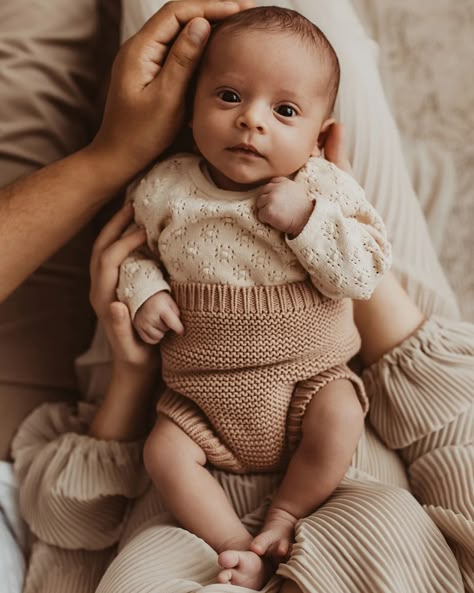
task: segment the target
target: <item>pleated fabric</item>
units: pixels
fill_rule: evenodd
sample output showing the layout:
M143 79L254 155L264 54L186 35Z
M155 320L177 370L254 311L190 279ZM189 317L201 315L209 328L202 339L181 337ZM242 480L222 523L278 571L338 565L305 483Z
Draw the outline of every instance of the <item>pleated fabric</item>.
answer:
M454 552L462 574L466 591L474 592L474 327L469 323L449 322L445 319L434 317L425 322L420 331L393 350L374 366L366 370L363 376L372 406L369 413L373 425L390 448L398 449L408 468L408 477L411 491L422 504L427 514L442 532Z
M382 438L394 444L409 465L408 478L398 454L384 446L372 428L367 425L346 476L327 503L297 525L295 542L291 556L263 590L267 593L278 592L282 576L293 580L304 593L371 593L474 593L472 572L473 516L472 485L473 481L472 408L459 394L459 376L464 376L464 394L474 385L474 365L468 363L474 353L474 333L471 326L434 319L426 322L416 333L362 374L376 419L397 409L396 422ZM14 443L14 454L21 481L21 504L39 541L33 549L25 593L188 593L249 593L246 588L214 584L218 568L216 554L206 543L178 526L164 506L157 491L147 482L137 453L141 444L100 443L94 454L93 440L83 434L93 412L91 406L70 407L50 404L38 409L23 425ZM238 475L213 471L249 532L257 534L281 476L277 474ZM446 400L457 402L443 427L437 421L446 410L439 398L431 395L439 388L440 375L449 376L444 387ZM419 398L425 398L426 417L420 417L420 407L413 404ZM385 424L380 422L376 430L384 430ZM437 344L426 350L425 342ZM433 332L443 339L434 340Z

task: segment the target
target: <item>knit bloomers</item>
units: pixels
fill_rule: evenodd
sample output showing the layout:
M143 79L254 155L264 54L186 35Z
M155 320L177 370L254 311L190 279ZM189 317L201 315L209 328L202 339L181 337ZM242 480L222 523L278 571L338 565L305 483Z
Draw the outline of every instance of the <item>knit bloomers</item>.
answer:
M298 282L285 285L240 287L214 284L172 283L173 295L179 308L185 331L184 337L170 331L161 343L163 375L167 388L158 403L158 412L167 416L185 431L205 452L208 462L219 468L238 473L282 470L301 437L301 423L308 403L323 386L336 379L348 379L352 381L365 412L367 403L362 381L346 364L360 347L360 338L352 318L352 307L349 299L335 300L322 296L310 282Z

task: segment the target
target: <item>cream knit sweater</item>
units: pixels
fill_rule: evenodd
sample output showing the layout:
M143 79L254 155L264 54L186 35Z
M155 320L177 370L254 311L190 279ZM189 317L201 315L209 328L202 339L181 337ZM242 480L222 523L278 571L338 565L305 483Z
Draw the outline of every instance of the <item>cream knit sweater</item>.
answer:
M390 265L391 253L384 226L376 211L366 200L363 191L353 178L322 158L311 158L295 177L295 181L305 185L309 199L315 200L315 207L305 227L297 237L291 240L282 233L259 221L256 216L255 203L259 188L246 192L233 192L219 189L206 177L203 159L195 155L181 154L158 164L137 184L132 193L136 223L146 229L149 250L137 251L123 263L117 292L119 299L127 304L133 317L141 305L156 292L170 289L165 277L178 282L214 283L241 286L286 284L301 281L308 277L322 294L335 299L343 298L368 299L371 295L377 282Z

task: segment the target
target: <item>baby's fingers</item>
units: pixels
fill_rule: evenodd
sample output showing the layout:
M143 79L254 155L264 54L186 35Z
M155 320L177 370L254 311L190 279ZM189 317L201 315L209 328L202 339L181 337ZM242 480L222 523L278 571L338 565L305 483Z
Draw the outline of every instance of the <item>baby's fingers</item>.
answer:
M167 327L179 335L184 335L184 327L180 319L178 310L177 305L173 302L174 308L170 302L170 307L167 311L163 313L161 319L165 323Z
M155 345L159 343L163 338L167 330L162 330L156 327L149 326L146 328L137 328L137 332L140 337L146 344Z

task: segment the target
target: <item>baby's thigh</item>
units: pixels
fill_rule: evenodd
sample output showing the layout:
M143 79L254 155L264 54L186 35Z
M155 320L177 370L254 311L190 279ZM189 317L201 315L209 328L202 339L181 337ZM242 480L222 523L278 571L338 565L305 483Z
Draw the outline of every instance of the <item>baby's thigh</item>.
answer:
M206 456L202 448L198 445L173 421L163 414L159 414L154 427L147 439L144 448L144 463L147 470L153 479L159 480L177 474L177 467L184 471L187 466L197 464L204 466L206 463Z
M302 422L302 433L300 450L310 455L324 456L333 457L347 449L347 454L351 456L357 445L363 428L364 418L364 412L357 392L352 382L347 379L337 379L325 385L314 394L306 409Z

